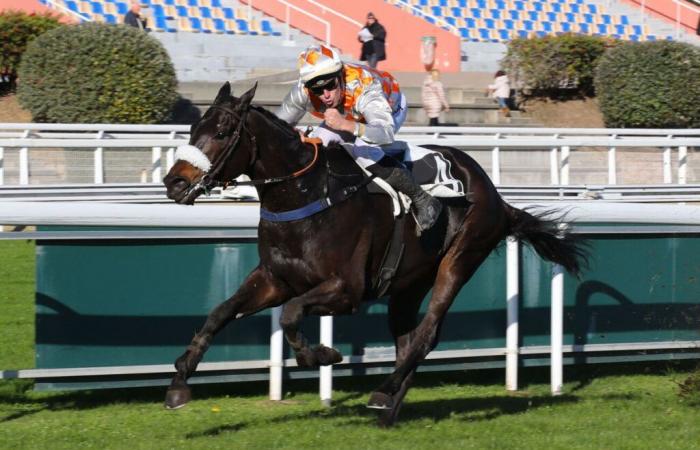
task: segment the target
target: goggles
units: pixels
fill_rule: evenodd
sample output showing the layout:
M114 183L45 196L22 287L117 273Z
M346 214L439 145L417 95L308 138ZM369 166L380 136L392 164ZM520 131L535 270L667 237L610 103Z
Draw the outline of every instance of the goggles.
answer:
M337 88L339 84L339 80L338 77L334 77L326 80L320 80L315 83L308 83L306 87L307 87L312 94L319 96L323 94L325 90L331 91Z

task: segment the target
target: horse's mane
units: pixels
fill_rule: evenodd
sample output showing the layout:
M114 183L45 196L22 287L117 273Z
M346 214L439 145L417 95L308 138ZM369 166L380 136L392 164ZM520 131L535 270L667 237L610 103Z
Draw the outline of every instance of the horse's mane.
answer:
M276 116L275 114L260 106L251 105L250 108L258 112L284 132L291 138L298 140L299 139L299 135L295 128L285 121Z

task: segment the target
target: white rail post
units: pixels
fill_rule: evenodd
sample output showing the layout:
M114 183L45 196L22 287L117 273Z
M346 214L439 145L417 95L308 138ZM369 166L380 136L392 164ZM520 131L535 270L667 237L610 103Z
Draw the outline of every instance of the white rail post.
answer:
M569 185L569 171L570 163L569 165L570 153L570 146L561 146L561 185Z
M563 380L563 301L564 294L563 269L562 265L554 264L552 268L551 291L551 347L550 351L551 379L551 393L556 396L562 394Z
M29 184L29 167L28 148L24 147L19 150L19 185L25 185ZM31 130L25 130L22 135L22 138L28 138Z
M157 183L161 182L162 178L161 169L161 147L153 147L152 154L152 182Z
M558 185L560 182L560 175L559 177L560 165L558 155L558 147L553 147L550 152L550 179L552 185ZM556 134L553 137L556 139L560 135Z
M663 157L663 171L664 183L669 184L667 183L672 183L671 160L671 146L664 148ZM670 140L672 137L670 134L668 137Z
M617 185L616 170L616 146L611 146L608 151L608 184L613 185ZM612 139L616 139L618 135L612 135Z
M104 184L104 171L103 148L99 147L95 149L93 157L94 163L94 184ZM103 139L104 135L104 131L100 130L97 134L97 139Z
M174 160L175 148L171 147L166 152L166 173L170 171L170 170L174 164ZM172 131L169 136L170 140L174 140L176 136L176 132Z
M500 185L501 181L500 176L501 172L500 161L500 147L494 147L492 151L492 180L495 185ZM494 138L499 139L500 134L497 133Z
M678 149L678 160L679 164L678 171L678 184L686 184L687 180L687 146L680 146Z
M4 148L0 146L0 185L4 185Z
M321 402L323 406L327 407L331 406L332 396L332 365L321 366L319 371L320 379L319 389ZM320 319L320 343L325 346L332 348L333 346L333 316L322 316Z
M283 333L279 323L283 307L279 306L271 309L271 325L270 348L270 355L269 392L270 400L278 401L282 399L282 395L283 353Z
M506 390L515 392L518 388L519 325L519 242L513 237L508 237L506 247L507 280L506 284L507 302L506 356Z

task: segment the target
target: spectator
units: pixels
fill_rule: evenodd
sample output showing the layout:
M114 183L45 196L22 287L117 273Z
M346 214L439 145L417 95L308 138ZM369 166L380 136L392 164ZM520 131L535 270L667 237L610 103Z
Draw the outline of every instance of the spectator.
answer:
M505 117L510 117L510 110L507 103L510 96L510 87L508 78L504 70L500 70L496 72L494 82L488 86L488 91L492 97L496 99L501 111Z
M366 24L358 34L358 39L362 44L360 61L367 61L367 64L373 69L377 67L378 62L386 59L385 47L386 33L385 29L376 19L372 12L367 14L367 20Z
M147 23L147 18L140 16L141 7L138 2L132 2L129 11L125 14L124 19L124 24L135 27L145 31L149 31L146 27Z
M427 75L422 86L422 101L423 107L429 120L429 126L440 126L439 119L441 111L449 112L449 105L445 97L442 83L439 80L440 73L438 69L432 69Z

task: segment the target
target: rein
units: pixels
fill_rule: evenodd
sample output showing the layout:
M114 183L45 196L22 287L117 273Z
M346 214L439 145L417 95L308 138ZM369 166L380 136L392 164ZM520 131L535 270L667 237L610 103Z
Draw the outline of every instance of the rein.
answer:
M229 143L224 151L219 154L215 160L211 163L211 167L197 183L192 189L201 189L207 194L215 187L225 187L243 185L263 185L277 183L297 178L306 173L315 165L318 159L318 145L323 142L318 138L312 138L302 137L299 147L306 143L312 144L314 148L314 155L311 162L301 169L296 171L291 174L283 176L240 182L233 180L222 182L215 179L216 175L222 170L225 164L238 146L243 130L247 131L252 144L251 165L257 158L258 151L255 135L245 127L245 122L250 109L246 108L240 116L233 110L224 106L218 105L212 105L210 109L217 109L226 113L238 119L238 123Z

